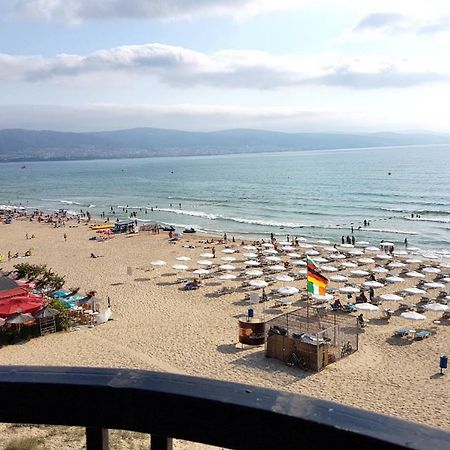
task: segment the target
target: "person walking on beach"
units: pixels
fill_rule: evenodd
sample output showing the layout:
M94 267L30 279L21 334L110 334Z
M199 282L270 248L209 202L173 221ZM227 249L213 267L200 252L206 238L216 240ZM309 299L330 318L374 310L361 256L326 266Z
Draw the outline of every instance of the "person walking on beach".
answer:
M215 247L212 247L212 250L213 258L217 257L216 256L216 252Z
M356 241L354 236L351 237L352 245L355 245L355 241Z
M374 299L374 290L371 286L369 289L369 294L370 302L372 303Z
M341 238L341 243L344 244L345 242L345 238L343 235Z
M65 232L63 236L64 237L64 241L67 242L67 235Z
M226 243L227 241L227 235L225 232L223 238Z
M404 241L405 249L408 247L408 241L406 237Z

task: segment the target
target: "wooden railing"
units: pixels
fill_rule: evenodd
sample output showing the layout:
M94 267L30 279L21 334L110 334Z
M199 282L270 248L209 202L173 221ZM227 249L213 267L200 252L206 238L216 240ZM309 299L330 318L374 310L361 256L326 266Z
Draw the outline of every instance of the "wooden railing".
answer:
M171 449L174 438L229 448L286 450L291 449L343 449L347 450L382 449L410 449L437 450L450 449L450 433L378 414L317 399L263 388L193 377L136 370L94 368L0 366L0 422L78 426L86 427L86 446L88 450L108 450L108 428L149 433L149 447L153 450Z

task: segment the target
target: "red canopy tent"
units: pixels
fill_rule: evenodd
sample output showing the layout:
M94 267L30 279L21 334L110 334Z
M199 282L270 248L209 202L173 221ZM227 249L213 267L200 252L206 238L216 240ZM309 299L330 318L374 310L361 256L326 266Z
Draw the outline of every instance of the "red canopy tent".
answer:
M34 296L33 297L25 296L21 296L3 300L0 300L0 318L7 318L17 313L27 313L32 314L38 311L43 308L44 304L44 299L42 298L39 299Z
M19 287L11 289L5 290L0 291L0 300L7 299L20 296L25 296L29 293L26 289Z

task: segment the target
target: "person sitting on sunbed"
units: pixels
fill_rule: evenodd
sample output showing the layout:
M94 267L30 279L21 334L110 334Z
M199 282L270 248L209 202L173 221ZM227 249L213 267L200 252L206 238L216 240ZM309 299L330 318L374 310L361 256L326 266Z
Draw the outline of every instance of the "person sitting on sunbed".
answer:
M339 298L336 298L333 304L332 305L333 309L343 309L343 306Z

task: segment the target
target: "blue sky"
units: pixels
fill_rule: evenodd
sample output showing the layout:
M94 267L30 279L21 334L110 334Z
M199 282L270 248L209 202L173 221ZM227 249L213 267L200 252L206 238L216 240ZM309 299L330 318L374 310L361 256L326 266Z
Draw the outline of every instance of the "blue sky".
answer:
M236 127L259 128L287 131L346 131L425 130L450 132L447 120L450 111L450 61L450 2L436 0L425 2L417 0L378 1L348 0L45 0L0 0L0 126L81 131L148 126L194 130L213 130Z

